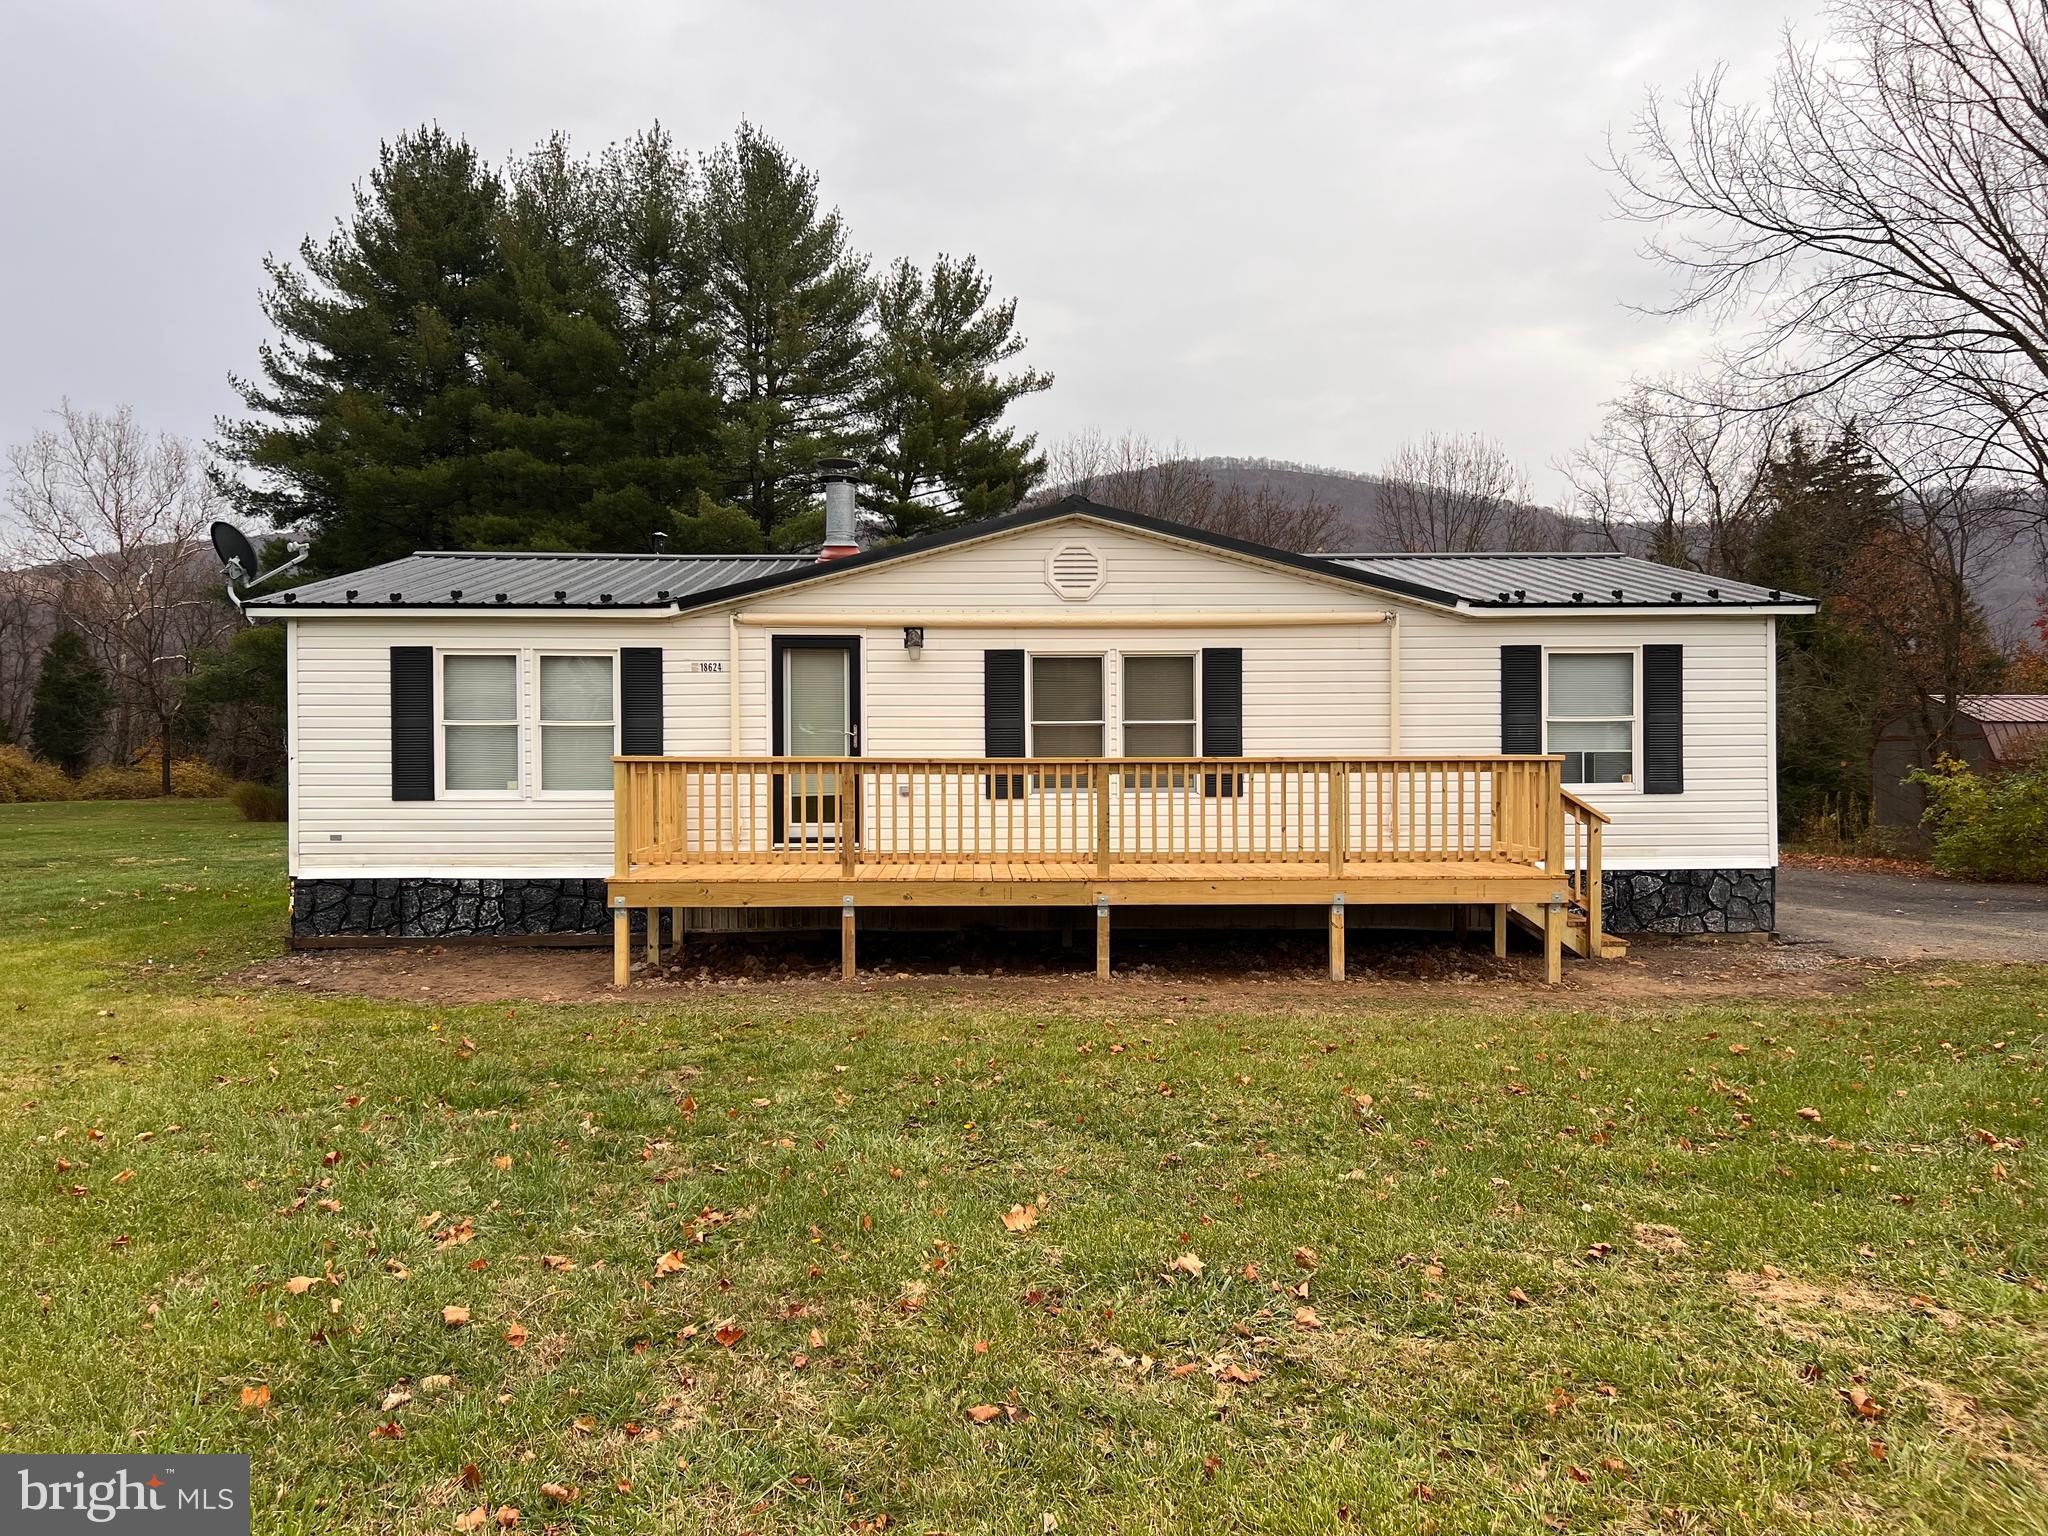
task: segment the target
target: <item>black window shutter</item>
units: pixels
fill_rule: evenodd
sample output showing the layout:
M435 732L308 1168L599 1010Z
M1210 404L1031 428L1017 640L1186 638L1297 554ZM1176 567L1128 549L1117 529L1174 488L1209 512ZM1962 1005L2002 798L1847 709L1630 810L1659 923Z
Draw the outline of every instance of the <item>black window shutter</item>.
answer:
M391 797L394 801L429 801L435 799L434 760L433 648L422 646L390 647Z
M620 749L623 756L660 756L664 750L663 685L663 653L660 647L622 648L619 654L621 714Z
M1204 648L1201 654L1202 686L1201 754L1214 757L1239 757L1243 755L1243 650L1235 648ZM1204 776L1204 795L1229 797L1242 793L1243 775L1220 775L1211 773Z
M1644 766L1643 791L1647 794L1678 794L1684 791L1683 754L1683 646L1662 643L1643 647L1644 709Z
M1025 654L1022 649L984 650L984 755L989 758L1022 757L1026 755L1025 683ZM994 799L1021 798L1024 792L1023 775L990 775L984 785L984 793Z
M1500 675L1501 752L1508 754L1536 754L1542 752L1542 648L1534 645L1505 645L1500 648Z

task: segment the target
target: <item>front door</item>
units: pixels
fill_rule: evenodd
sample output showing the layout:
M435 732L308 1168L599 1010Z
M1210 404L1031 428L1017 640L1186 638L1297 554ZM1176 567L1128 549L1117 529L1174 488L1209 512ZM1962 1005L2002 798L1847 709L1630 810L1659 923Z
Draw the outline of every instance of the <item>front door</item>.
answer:
M859 755L857 641L787 637L777 642L777 755L839 759ZM783 776L778 808L784 846L836 847L839 776L830 770L788 772Z

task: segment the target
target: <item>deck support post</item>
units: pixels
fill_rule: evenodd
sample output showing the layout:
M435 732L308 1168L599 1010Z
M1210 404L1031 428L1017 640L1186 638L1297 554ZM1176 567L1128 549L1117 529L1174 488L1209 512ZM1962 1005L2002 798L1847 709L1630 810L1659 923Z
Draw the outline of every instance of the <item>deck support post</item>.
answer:
M613 897L613 986L623 988L629 984L631 963L630 916L623 897Z
M854 896L848 895L842 898L841 921L841 978L845 981L853 981L856 976L856 924Z
M660 906L651 906L646 909L646 950L647 962L650 968L658 966L661 958L661 914L663 910Z
M1560 897L1554 896L1544 907L1543 923L1545 980L1547 985L1558 985L1562 978L1562 940L1564 925L1564 903Z
M1110 912L1107 895L1098 895L1095 902L1096 920L1096 972L1098 980L1106 981L1110 979Z
M679 906L671 909L672 960L679 965L683 961L684 947L684 908Z
M1506 958L1508 951L1509 921L1509 905L1504 903L1495 903L1493 907L1493 951L1496 958Z
M1333 982L1343 982L1346 976L1346 962L1345 949L1346 931L1345 898L1341 892L1333 896L1329 911L1329 979Z

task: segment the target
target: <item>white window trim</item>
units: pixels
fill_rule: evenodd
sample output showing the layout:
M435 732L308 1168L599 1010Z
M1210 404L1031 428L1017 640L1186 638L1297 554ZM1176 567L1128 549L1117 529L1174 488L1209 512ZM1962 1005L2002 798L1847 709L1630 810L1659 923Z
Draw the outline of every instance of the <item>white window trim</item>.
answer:
M1076 659L1097 661L1100 673L1102 718L1098 721L1049 721L1043 723L1055 726L1083 726L1099 724L1103 734L1103 747L1106 755L1112 736L1111 660L1115 653L1103 651L1026 651L1025 690L1026 757L1035 758L1041 755L1036 749L1039 722L1036 717L1035 690L1035 664L1038 659Z
M1120 757L1132 757L1125 740L1125 732L1128 725L1171 725L1185 723L1191 724L1195 758L1202 756L1202 670L1199 650L1147 650L1117 653L1117 668L1119 679L1116 737ZM1186 659L1190 664L1192 678L1193 717L1191 721L1131 720L1123 707L1127 696L1123 675L1124 669L1132 659Z
M621 669L618 651L598 648L572 649L535 648L525 654L532 656L529 713L532 724L530 760L528 767L529 797L554 801L609 801L613 795L612 788L584 790L547 790L542 785L542 734L549 724L591 728L600 722L544 722L541 717L541 660L550 657L598 657L610 661L612 690L611 710L612 756L619 756L622 724Z
M1554 655L1625 655L1631 658L1632 669L1631 768L1629 781L1576 783L1566 780L1563 787L1576 793L1585 792L1600 794L1642 794L1643 764L1643 709L1642 646L1609 644L1544 645L1541 684L1541 714L1544 752L1557 751L1550 744L1550 658ZM1568 717L1574 720L1608 720L1616 717Z
M621 668L617 649L478 646L435 647L433 674L434 706L434 768L437 799L479 801L545 800L551 802L610 802L613 790L548 790L541 787L540 658L557 656L603 657L611 662L612 692L611 719L612 755L618 755L622 728ZM460 790L447 788L446 731L449 725L509 723L446 720L443 693L444 658L451 656L511 657L515 663L515 699L517 704L515 761L518 769L518 788L502 790Z
M523 705L525 693L526 654L519 649L500 646L436 647L434 651L433 674L435 798L449 800L512 801L525 798L527 744ZM510 722L515 728L515 764L519 786L502 790L454 789L447 785L446 734L449 725L506 724L502 721L448 721L445 715L444 684L445 658L462 656L508 657L515 662L515 718Z

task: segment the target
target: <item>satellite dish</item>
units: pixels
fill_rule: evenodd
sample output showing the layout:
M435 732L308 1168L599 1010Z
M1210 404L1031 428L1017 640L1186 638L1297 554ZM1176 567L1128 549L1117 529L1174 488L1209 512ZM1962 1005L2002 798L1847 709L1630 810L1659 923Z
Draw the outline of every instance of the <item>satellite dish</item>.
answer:
M236 575L244 583L254 582L260 568L259 559L252 543L238 527L226 521L216 521L210 526L209 535L214 551L224 566L238 566L240 571L231 573L231 581Z
M307 553L304 545L290 545L293 557L269 571L261 571L258 553L249 538L234 524L224 521L216 521L210 525L209 536L213 549L226 571L229 598L240 610L242 603L239 590L291 570L303 562Z

